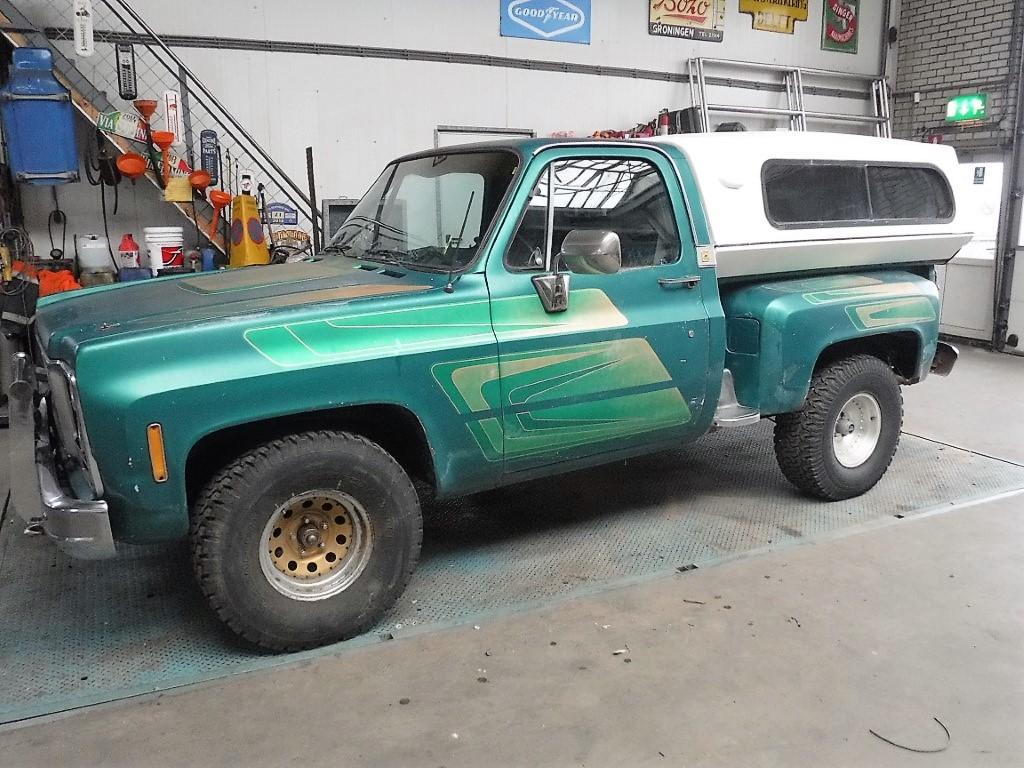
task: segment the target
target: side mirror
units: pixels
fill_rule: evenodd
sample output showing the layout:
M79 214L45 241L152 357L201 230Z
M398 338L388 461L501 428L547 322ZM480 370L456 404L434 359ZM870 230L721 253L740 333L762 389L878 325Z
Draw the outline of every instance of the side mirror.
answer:
M568 270L577 274L615 274L621 269L621 245L619 237L615 232L602 230L572 230L564 238L559 256L564 262Z

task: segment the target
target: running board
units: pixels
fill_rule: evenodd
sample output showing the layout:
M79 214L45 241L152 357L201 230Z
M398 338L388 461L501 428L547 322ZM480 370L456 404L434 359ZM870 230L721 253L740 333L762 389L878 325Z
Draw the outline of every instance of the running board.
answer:
M719 428L727 428L747 426L755 424L760 420L761 416L758 410L740 404L737 399L732 373L729 369L724 369L723 373L721 390L718 405L715 412L714 427Z

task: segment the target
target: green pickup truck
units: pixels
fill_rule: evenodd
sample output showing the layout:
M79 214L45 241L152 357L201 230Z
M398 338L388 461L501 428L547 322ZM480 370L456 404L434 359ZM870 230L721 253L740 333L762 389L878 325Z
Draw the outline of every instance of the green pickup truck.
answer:
M421 500L466 494L678 446L717 428L735 428L773 417L776 454L784 476L807 494L834 501L866 492L883 476L897 447L903 414L900 387L952 369L957 350L938 341L939 304L933 266L948 261L970 237L956 214L956 155L945 147L847 135L729 133L634 141L525 140L439 149L406 156L388 165L321 253L298 263L165 278L62 295L39 302L29 353L16 355L10 392L12 505L72 556L114 557L117 542L149 543L189 536L197 580L217 616L249 643L281 651L348 638L371 627L398 598L417 562L422 534Z

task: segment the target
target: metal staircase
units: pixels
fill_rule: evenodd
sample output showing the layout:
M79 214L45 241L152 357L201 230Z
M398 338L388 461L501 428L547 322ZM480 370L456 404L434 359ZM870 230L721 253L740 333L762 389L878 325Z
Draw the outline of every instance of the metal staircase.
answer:
M127 43L134 47L139 98L159 100L166 90L179 91L185 129L180 154L194 168L199 166L200 133L205 130L216 130L223 158L221 171L228 181L223 186L238 191L238 172L249 172L265 186L266 200L287 203L298 212L298 228L310 233L319 227L320 212L314 210L307 195L189 68L125 0L92 0L95 52L85 58L76 57L69 0L39 0L32 4L29 17L8 0L0 0L0 32L14 47L47 47L54 53L55 75L70 91L73 104L93 125L112 112L136 114L132 103L119 98L115 45ZM137 151L146 156L145 145L107 132L106 137L119 152ZM205 232L211 220L213 209L204 201L196 201L196 219ZM190 204L173 203L191 221L194 213ZM218 229L215 245L223 251L225 245ZM146 176L154 185L160 185L152 171Z

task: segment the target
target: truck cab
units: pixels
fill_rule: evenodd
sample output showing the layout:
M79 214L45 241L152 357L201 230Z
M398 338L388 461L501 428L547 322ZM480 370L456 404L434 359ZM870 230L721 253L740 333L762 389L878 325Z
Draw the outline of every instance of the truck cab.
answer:
M11 390L13 506L73 555L115 556L117 542L152 542L188 536L197 578L213 609L242 639L283 651L347 638L369 626L399 596L418 558L425 500L464 494L673 447L715 429L740 427L773 416L777 459L785 476L805 492L829 501L864 493L882 478L897 447L902 413L900 387L952 368L956 351L938 341L939 303L932 272L970 238L957 218L953 150L869 137L734 133L624 142L529 140L448 148L408 155L388 165L320 255L299 263L170 278L61 296L40 303L32 355L18 356Z

